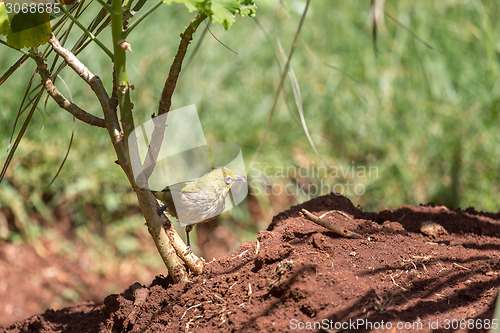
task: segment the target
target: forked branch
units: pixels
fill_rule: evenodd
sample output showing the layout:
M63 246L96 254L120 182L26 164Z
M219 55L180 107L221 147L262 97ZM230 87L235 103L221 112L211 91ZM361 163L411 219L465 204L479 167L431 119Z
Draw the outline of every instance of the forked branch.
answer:
M84 122L93 126L101 127L105 127L104 119L95 116L78 107L75 103L71 102L64 97L59 91L54 84L52 80L46 64L45 64L41 55L36 55L35 58L36 63L38 72L41 78L42 83L48 93L60 107L64 109L74 116L78 119Z
M100 103L103 110L107 109L111 107L111 102L109 96L106 91L99 77L93 74L71 51L67 49L62 46L57 38L52 33L49 43L57 54L59 54L72 69L89 85L96 95Z

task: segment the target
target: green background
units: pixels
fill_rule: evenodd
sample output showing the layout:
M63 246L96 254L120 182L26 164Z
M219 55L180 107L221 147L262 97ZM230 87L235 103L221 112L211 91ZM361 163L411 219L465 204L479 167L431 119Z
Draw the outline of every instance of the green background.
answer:
M372 36L369 1L312 1L291 65L300 89L305 122L321 157L317 156L307 140L288 78L255 166L247 171L251 187L263 214L252 216L245 203L233 210L231 216L247 228L233 228L228 215L221 222L242 240L252 238L269 224L273 215L293 204L333 190L339 191L367 210L395 208L402 204L433 203L495 212L499 210L500 174L500 133L498 123L500 107L500 30L498 1L385 1L385 14L379 21L375 53ZM47 187L63 159L72 134L72 117L53 102L42 100L5 178L0 185L0 238L11 240L33 240L49 231L63 216L70 215L72 231L97 249L105 248L122 258L140 250L137 234L147 233L128 182L118 166L107 132L76 121L74 141L66 164L53 185ZM208 141L239 143L247 164L252 159L265 128L283 67L279 46L288 54L306 1L283 1L284 8L276 1L258 1L257 19L239 18L229 31L213 23L192 58L193 52L206 26L202 24L193 41L173 101L172 109L192 104L196 105ZM136 124L146 121L156 112L160 94L179 41L179 34L194 15L178 4L161 6L128 37L133 53L128 54L129 77L135 88L132 94ZM35 65L28 60L0 89L0 161L4 161L20 103ZM87 111L102 116L95 96L72 71L65 70L57 84L62 93ZM78 57L110 87L111 83L111 62L96 45L92 44ZM0 72L5 72L21 55L15 51L0 46ZM95 3L82 19L89 23L98 9ZM111 48L109 30L99 36ZM79 31L67 40L67 47L79 36ZM297 184L310 192L298 191ZM27 112L20 116L21 124Z

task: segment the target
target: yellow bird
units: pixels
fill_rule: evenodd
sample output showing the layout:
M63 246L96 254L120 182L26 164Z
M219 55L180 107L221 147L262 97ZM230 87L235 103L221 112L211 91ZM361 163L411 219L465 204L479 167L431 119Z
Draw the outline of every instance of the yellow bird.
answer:
M166 204L157 211L159 215L165 211L173 217L179 219L179 211L182 224L187 224L186 229L187 245L190 249L189 233L193 228L193 224L208 222L214 220L224 211L225 207L226 198L232 186L238 181L242 181L246 182L246 177L234 174L234 172L225 167L217 167L196 180L184 182L168 186L161 191L152 191L156 198Z

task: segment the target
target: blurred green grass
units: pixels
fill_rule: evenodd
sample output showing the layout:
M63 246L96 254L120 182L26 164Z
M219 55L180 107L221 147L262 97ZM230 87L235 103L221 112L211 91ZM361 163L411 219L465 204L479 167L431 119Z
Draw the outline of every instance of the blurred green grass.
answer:
M464 208L472 206L479 210L498 211L500 188L500 133L498 129L500 106L500 24L496 18L500 5L497 1L458 1L439 2L385 1L385 11L431 46L432 50L387 16L379 28L377 44L378 54L374 54L368 2L313 2L291 65L300 85L305 119L313 140L326 164L347 176L321 172L323 163L314 153L305 136L288 81L255 167L247 172L264 214L255 223L262 229L270 221L270 217L291 203L304 200L332 189L339 190L367 210L391 208L404 204L434 203ZM126 179L114 161L115 157L106 132L77 121L74 143L65 167L54 184L47 188L64 156L71 135L72 117L49 100L46 110L39 108L0 188L0 238L35 237L65 214L70 214L72 227L78 235L88 232L104 236L104 230L113 230L114 247L123 258L140 247L132 239L135 232L147 232ZM278 37L288 54L305 1L284 1L287 11L280 8L279 2L263 1L258 3L257 19L263 31L252 18L239 18L230 31L211 24L211 32L238 55L231 52L208 34L194 58L183 71L174 96L172 109L196 103L207 140L239 143L247 163L251 160L265 127L280 73L275 57ZM157 109L159 96L179 40L179 34L192 16L181 5L163 6L129 36L133 51L129 56L129 78L136 88L132 93L136 125L147 120ZM2 109L0 116L0 160L4 161L17 109L34 65L28 62L0 90ZM74 101L83 108L100 116L98 102L73 72L65 71L61 76L69 87ZM110 87L110 61L92 44L79 58ZM19 56L3 46L0 50L0 69L3 73ZM275 184L278 198L288 184L292 197L279 200L278 206L265 193ZM324 192L300 192L294 184L318 185ZM246 221L252 218L243 205L234 212L238 219ZM130 218L137 220L137 230L128 228ZM292 175L293 170L304 170L305 176ZM101 39L109 44L109 33L104 32ZM192 44L191 52L201 33L202 25ZM375 171L370 174L361 172L364 168ZM364 191L355 192L349 183ZM58 87L67 96L63 84ZM93 18L90 11L85 20Z

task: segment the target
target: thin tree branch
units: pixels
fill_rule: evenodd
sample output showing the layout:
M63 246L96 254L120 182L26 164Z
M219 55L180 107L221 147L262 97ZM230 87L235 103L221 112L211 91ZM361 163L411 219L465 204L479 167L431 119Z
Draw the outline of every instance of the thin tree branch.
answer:
M187 52L187 49L198 27L207 17L202 11L197 16L180 35L181 39L177 53L170 68L169 74L164 86L159 105L158 116L167 113L170 109L172 96L175 89L182 66L183 61ZM196 275L202 274L203 266L203 262L193 254L186 254L186 247L183 243L172 224L167 218L162 216L165 233L168 237L170 244L174 247L177 254L192 272ZM151 136L151 139L143 166L143 175L147 181L154 169L160 150L164 135L165 125L157 121L161 118L153 118L155 127Z
M200 12L195 19L187 26L184 32L180 34L181 39L177 53L170 68L169 74L164 86L159 105L158 116L166 113L170 110L172 97L174 91L182 68L183 61L187 52L187 49L198 27L207 17L206 13ZM151 138L146 157L143 166L145 179L148 179L154 169L160 150L164 135L165 128L165 124L153 119L155 126Z
M49 42L56 53L61 56L70 67L89 85L96 95L100 103L103 110L109 109L113 109L112 104L110 98L105 89L100 78L92 73L71 51L63 47L58 40L53 34L49 41Z
M29 57L33 58L33 55L29 52L25 50L21 49L16 49L18 48L13 47L6 42L1 39L0 40L0 44L2 44L25 55L25 56L29 56Z
M196 31L198 27L207 17L205 13L200 12L194 20L190 22L190 23L183 33L180 34L181 40L177 53L170 68L169 75L165 83L159 104L158 115L162 115L170 110L172 96L175 89L182 66L182 63L193 35Z
M41 77L43 85L48 93L60 107L64 109L73 115L73 116L82 121L93 126L101 127L105 127L104 119L95 116L87 112L65 98L54 85L49 72L46 65L41 57L42 56L36 56L35 59L37 66L38 73Z
M124 136L117 117L116 111L116 107L109 97L99 77L94 75L71 51L63 47L55 36L52 35L49 42L56 53L62 57L67 65L71 67L91 88L99 99L104 115L104 126L108 131L120 165L131 183L134 184L133 177L127 152L124 140Z

